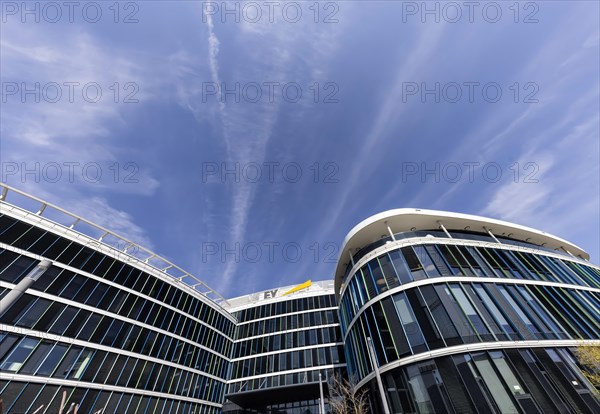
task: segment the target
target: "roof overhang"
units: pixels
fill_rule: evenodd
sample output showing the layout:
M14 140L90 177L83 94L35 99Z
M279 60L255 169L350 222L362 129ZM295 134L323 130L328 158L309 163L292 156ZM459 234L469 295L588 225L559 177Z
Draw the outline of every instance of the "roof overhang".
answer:
M265 389L249 391L226 395L226 398L243 408L260 410L269 405L313 399L318 399L320 395L319 382L312 382L310 383L298 384L279 387L269 387ZM325 396L329 396L328 386L327 382L323 382L323 391Z
M524 226L500 220L473 215L440 211L409 208L389 210L372 216L364 220L354 227L347 235L341 248L335 273L335 291L337 295L341 286L347 264L350 259L349 252L353 253L369 244L389 235L388 226L394 234L411 231L439 229L441 224L448 230L464 230L487 233L487 229L497 236L501 236L546 247L552 249L566 250L575 255L589 261L589 254L574 244L545 232Z

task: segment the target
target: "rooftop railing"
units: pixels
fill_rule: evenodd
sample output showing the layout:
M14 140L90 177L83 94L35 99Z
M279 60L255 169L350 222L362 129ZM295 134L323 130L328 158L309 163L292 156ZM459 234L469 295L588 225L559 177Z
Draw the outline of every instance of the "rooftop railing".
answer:
M0 214L6 209L16 208L28 215L42 217L67 231L73 231L91 239L95 242L119 252L119 258L126 257L129 261L134 260L152 268L156 271L186 285L210 300L221 306L228 306L227 300L201 280L175 264L144 247L110 230L62 208L3 183L0 183Z

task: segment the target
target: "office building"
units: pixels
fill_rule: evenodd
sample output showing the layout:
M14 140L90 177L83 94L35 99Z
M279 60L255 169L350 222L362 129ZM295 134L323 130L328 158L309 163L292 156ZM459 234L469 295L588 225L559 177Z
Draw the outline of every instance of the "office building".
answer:
M227 300L190 273L145 248L79 216L1 184L0 209L0 395L3 413L202 413L328 413L329 383L335 373L352 379L367 392L371 413L600 413L598 393L584 375L573 350L579 345L595 343L600 339L600 267L590 264L588 254L574 244L543 232L507 222L469 215L414 209L391 210L366 219L351 230L343 243L333 280L277 288Z
M600 336L600 269L588 262L589 254L573 244L543 232L507 222L469 215L414 209L398 209L379 214L362 221L346 236L335 274L335 286L340 305L340 320L345 347L348 375L356 377L359 387L368 387L373 413L533 413L600 412L597 392L581 372L573 353L573 347L598 340Z

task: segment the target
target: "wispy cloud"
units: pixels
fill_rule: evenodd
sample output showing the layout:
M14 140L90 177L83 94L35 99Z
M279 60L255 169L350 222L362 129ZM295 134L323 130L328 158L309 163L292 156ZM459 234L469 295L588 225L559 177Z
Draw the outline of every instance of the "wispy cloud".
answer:
M24 25L15 24L3 26L0 46L2 50L2 82L19 84L19 93L6 97L3 104L0 149L3 172L11 165L21 170L27 169L39 172L23 176L20 172L2 176L8 183L43 198L147 246L153 246L146 233L137 225L130 214L113 206L108 194L123 193L149 196L155 192L160 184L148 169L136 172L134 182L128 184L121 177L115 182L116 175L125 171L109 171L110 166L122 159L122 143L116 137L115 130L127 127L127 104L123 103L124 91L120 88L128 81L140 86L151 76L124 51L120 52L98 41L86 31L73 28L67 36L65 31L59 39L39 25ZM53 82L60 86L62 95L54 102L42 93L38 102L33 94L22 96L22 88L33 89L37 83L41 87ZM83 93L83 85L92 83L99 85L102 96L96 103L87 102ZM57 183L47 180L41 171L48 164L60 166L61 179ZM99 172L105 178L97 182L90 182L81 167L90 162L103 170L91 169L94 179ZM143 91L139 91L135 99L149 98ZM71 83L72 91L64 83Z

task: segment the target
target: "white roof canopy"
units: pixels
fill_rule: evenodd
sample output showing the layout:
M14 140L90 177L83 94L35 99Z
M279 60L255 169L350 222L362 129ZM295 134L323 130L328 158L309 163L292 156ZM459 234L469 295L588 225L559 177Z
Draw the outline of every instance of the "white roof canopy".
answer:
M448 230L464 230L485 233L489 230L496 236L500 236L541 246L551 249L558 249L569 252L573 255L589 261L589 254L576 245L553 235L528 227L504 221L472 215L441 211L405 208L386 211L367 218L354 227L345 238L339 256L335 274L335 282L336 292L338 291L346 270L346 265L349 260L349 251L353 254L362 248L384 237L389 235L388 226L394 234L411 231L441 229L440 224Z

